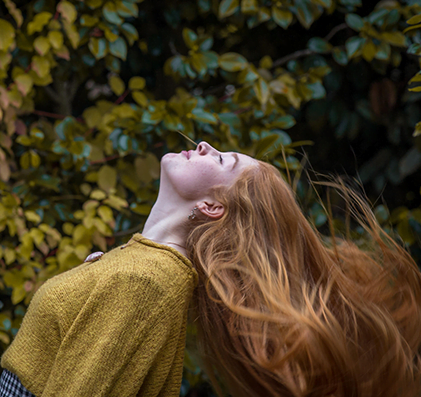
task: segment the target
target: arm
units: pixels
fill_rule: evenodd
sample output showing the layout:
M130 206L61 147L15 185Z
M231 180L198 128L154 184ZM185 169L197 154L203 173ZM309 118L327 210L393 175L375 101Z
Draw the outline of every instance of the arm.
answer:
M74 397L87 396L114 396L122 397L135 396L141 387L150 367L155 364L155 358L167 349L170 356L175 349L171 349L172 339L171 335L181 327L183 314L180 306L173 305L166 289L151 277L146 278L127 273L119 273L98 284L63 339L47 382L42 394L43 397L64 396ZM162 366L160 373L163 379L156 379L157 383L163 383L171 365ZM168 364L174 359L169 357Z

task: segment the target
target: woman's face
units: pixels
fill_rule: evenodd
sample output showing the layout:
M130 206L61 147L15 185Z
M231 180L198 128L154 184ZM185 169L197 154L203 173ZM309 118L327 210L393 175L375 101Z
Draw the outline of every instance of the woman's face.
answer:
M220 152L205 142L201 142L197 147L195 151L176 153L169 153L164 156L161 161L161 188L168 184L172 186L173 190L177 193L179 197L188 200L199 200L206 196L211 188L218 185L230 186L247 166L253 165L257 166L257 161L246 155L233 152Z

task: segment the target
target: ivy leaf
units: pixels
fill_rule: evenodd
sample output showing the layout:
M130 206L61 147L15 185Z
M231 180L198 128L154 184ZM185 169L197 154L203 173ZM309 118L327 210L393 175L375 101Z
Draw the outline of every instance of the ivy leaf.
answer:
M230 52L231 53L226 53L220 56L219 59L219 66L224 70L230 72L234 72L242 70L246 68L248 63L246 59L241 55L236 53Z

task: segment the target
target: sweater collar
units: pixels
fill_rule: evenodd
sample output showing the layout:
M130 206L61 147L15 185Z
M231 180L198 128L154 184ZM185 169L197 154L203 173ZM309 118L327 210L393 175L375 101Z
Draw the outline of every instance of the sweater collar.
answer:
M158 243L146 238L147 237L143 237L141 233L135 233L129 241L136 241L145 245L146 245L160 249L163 249L171 252L185 264L190 268L194 270L192 263L189 259L174 248L164 244Z

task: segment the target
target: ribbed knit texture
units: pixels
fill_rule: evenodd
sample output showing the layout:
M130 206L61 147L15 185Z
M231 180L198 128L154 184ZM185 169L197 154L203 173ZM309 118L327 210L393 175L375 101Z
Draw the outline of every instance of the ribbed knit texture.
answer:
M173 248L144 239L140 234L135 234L128 243L105 254L97 261L84 263L47 281L34 295L17 336L2 357L1 366L16 374L26 388L38 397L81 397L178 396L181 385L188 305L197 281L197 275L190 261Z

